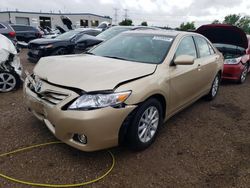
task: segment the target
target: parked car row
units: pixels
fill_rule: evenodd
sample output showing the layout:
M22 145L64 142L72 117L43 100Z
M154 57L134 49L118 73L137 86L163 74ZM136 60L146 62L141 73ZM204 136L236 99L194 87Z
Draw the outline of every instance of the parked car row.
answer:
M36 62L42 57L53 55L59 55L72 54L74 51L75 42L84 35L94 36L98 35L101 31L93 29L87 28L81 28L73 30L64 33L60 35L55 38L49 39L45 39L43 38L30 41L28 46L29 50L28 55L30 59L31 60L35 62Z

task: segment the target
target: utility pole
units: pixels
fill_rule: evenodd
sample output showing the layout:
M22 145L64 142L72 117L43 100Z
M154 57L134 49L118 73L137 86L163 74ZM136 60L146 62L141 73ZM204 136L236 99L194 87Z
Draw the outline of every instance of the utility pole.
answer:
M119 9L118 8L114 8L115 13L114 16L114 24L117 25L118 23L118 11Z
M126 21L128 18L128 12L129 10L128 9L124 9L125 13L124 17Z

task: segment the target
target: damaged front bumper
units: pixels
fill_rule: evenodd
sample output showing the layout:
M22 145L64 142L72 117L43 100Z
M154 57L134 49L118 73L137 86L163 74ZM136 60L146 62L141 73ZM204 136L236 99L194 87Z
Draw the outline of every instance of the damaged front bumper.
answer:
M13 73L19 76L20 78L20 80L24 81L23 70L21 63L20 64L20 59L18 54L13 54L4 49L1 49L0 52L0 71L4 72L8 72Z

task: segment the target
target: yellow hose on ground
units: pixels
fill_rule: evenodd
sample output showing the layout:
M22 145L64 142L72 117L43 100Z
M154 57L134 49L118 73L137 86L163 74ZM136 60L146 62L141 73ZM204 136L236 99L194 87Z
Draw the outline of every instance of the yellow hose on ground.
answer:
M17 179L6 175L1 172L0 173L0 177L2 178L13 182L22 184L27 185L41 187L59 187L63 188L68 187L76 187L88 185L96 182L104 178L113 170L115 163L115 158L113 154L109 151L108 152L112 159L112 164L108 171L106 172L101 176L95 179L85 182L73 184L51 184L35 183L27 181ZM19 149L6 153L0 154L0 158L5 156L18 153L24 151L36 148L45 146L58 144L62 144L62 142L57 141L55 142L50 142L31 146Z

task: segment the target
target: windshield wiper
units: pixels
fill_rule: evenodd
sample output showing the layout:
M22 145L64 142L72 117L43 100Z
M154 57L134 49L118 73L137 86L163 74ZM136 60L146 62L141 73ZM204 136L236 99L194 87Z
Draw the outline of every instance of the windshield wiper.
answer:
M124 58L113 56L102 56L104 57L116 59L123 60L127 60L127 61L129 60Z

